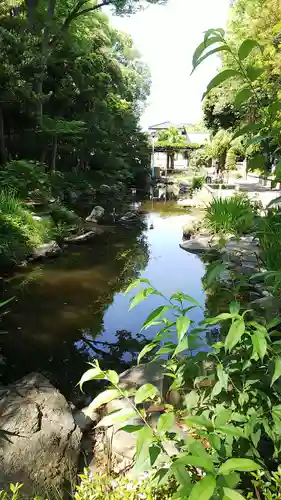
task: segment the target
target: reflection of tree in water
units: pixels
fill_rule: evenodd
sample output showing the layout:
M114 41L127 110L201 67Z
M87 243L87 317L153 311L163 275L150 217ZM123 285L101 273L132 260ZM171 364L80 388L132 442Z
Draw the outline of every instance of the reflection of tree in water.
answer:
M144 224L134 226L132 230L120 230L94 246L87 246L71 249L55 261L41 265L39 274L33 271L32 279L26 279L28 275L12 281L3 298L15 295L16 299L10 307L11 312L2 320L2 329L5 333L0 335L2 363L0 360L0 382L5 384L19 378L32 371L42 372L68 397L85 370L87 362L91 361L93 353L86 345L84 340L93 343L96 336L103 332L103 317L106 310L113 300L114 294L124 289L130 281L134 280L147 265L149 258L148 244L143 234ZM111 346L94 343L96 349L100 349L100 358L105 351L105 357L108 363L119 363L125 369L141 347L143 340L142 336L133 340L130 332L117 332L117 343ZM25 278L27 283L24 287L21 285Z

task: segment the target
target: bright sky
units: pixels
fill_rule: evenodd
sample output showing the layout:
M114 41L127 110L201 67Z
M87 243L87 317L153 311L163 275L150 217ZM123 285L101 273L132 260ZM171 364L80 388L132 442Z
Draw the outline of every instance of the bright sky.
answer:
M201 117L201 98L207 84L214 75L219 65L219 60L214 56L205 62L190 77L192 56L195 49L203 38L203 32L210 28L225 27L230 0L168 0L168 5L164 7L152 6L141 12L131 17L113 19L113 23L118 29L128 32L132 36L137 48L150 68L152 79L151 93L146 110L142 118L142 125L146 128L151 125L168 120L175 122L197 122Z

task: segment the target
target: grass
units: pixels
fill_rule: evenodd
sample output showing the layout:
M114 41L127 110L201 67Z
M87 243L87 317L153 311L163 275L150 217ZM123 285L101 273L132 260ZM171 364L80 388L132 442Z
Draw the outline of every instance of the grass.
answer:
M32 250L42 244L51 239L52 233L52 223L48 220L39 220L35 219L29 209L25 206L23 202L13 194L11 194L6 191L0 191L0 262L2 265L11 264L17 264L24 260L27 256L31 254Z
M254 212L249 199L242 195L234 195L225 199L219 198L214 198L207 208L204 220L204 224L207 230L213 234L228 235L233 234L237 236L250 232L253 228L254 220Z
M271 210L266 217L259 217L257 225L258 226L257 233L261 249L262 259L266 268L271 271L281 271L281 216L277 213Z

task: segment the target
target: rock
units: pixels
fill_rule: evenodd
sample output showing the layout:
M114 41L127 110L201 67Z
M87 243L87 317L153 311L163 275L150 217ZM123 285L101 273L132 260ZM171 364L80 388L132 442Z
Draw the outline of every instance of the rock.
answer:
M86 219L87 222L92 222L97 223L98 221L98 220L102 219L105 213L105 209L102 207L97 205L97 206L93 208L92 212L90 214Z
M255 241L252 235L251 235L241 237L238 241L236 238L231 238L225 246L224 251L228 253L240 254L244 260L249 260L250 258L254 259L258 256L260 251L257 241ZM245 255L245 259L244 258Z
M90 240L91 239L97 234L95 230L94 232L93 230L77 236L72 236L67 238L66 237L64 241L68 243L79 243Z
M242 266L237 269L237 270L239 273L249 277L257 273L257 267L246 265L242 265Z
M139 218L139 213L135 211L132 211L125 213L119 220L120 223L128 223L133 222L137 219Z
M195 238L187 240L183 242L179 245L180 247L181 248L189 252L194 253L208 252L213 251L213 249L210 243L211 237L210 235L199 235L195 237Z
M97 411L91 408L91 405L85 407L80 410L75 410L73 413L74 422L83 432L89 430L97 423L99 419L99 415Z
M51 257L59 255L62 251L58 244L54 241L50 242L42 245L33 250L33 252L31 258L33 260L39 259L47 257Z
M119 379L122 387L128 389L134 387L139 387L147 383L150 383L156 386L161 394L164 395L165 391L164 382L164 377L165 369L162 367L163 361L156 362L146 363L134 366L130 368L124 372L120 374Z
M6 488L11 483L23 483L22 493L23 497L32 498L35 491L43 494L48 490L60 496L76 475L80 448L81 432L75 424L69 405L62 394L43 376L37 373L32 373L10 386L8 392L0 399L0 427L1 431L0 452L0 490Z

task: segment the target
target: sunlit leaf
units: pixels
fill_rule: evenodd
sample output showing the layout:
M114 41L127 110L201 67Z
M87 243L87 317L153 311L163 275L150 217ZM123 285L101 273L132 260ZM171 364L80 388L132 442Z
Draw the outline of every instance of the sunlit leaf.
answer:
M161 317L161 315L165 313L169 308L170 307L166 306L163 305L158 307L153 311L152 311L143 324L141 330L139 331L142 331L148 328L153 324L155 320Z
M150 343L145 346L144 347L139 354L138 357L137 361L139 365L140 360L148 353L152 351L153 349L159 345L159 342L153 342L151 343Z
M266 338L264 334L261 330L256 330L252 335L251 337L253 346L253 354L257 353L258 357L263 361L265 355L267 350L267 342Z
M188 409L186 410L190 410L197 407L199 399L199 397L198 393L194 390L193 390L186 395L184 399L184 406Z
M243 318L238 318L240 319L235 319L232 324L225 340L225 349L229 351L231 351L240 340L245 331L245 324Z
M152 294L155 294L155 289L151 287L148 288L144 289L143 289L138 292L131 300L129 310L130 310L140 303Z
M188 426L192 426L195 425L201 427L205 427L208 429L213 429L213 424L211 420L202 415L198 416L191 416L185 417L184 421Z
M252 90L248 88L244 88L236 95L234 103L234 106L239 107L245 102L249 100L252 96L253 94Z
M93 409L99 408L101 406L107 403L120 397L120 392L116 389L111 389L104 391L101 393L91 402L89 406Z
M140 457L142 451L145 455L146 451L148 456L148 451L150 446L154 440L154 437L152 429L148 426L146 425L138 432L137 436L136 451L136 457Z
M102 427L108 427L113 425L116 423L124 421L129 420L132 418L136 417L137 414L136 414L135 410L126 408L124 408L109 414L102 418L100 422L96 426L97 428Z
M236 301L232 301L229 305L229 309L231 314L235 315L239 314L240 306L241 308L240 302Z
M246 58L247 58L254 48L260 48L260 46L258 42L256 40L252 39L247 39L243 41L239 48L238 53L239 60L242 61Z
M148 383L149 384L145 384L138 389L135 395L135 404L138 404L144 402L142 401L146 401L154 399L155 397L159 392L157 388L153 385Z
M157 459L161 452L161 450L160 446L156 444L152 444L149 448L149 453L150 463L151 467L153 467Z
M245 472L249 472L253 471L258 470L262 467L251 459L235 458L230 458L232 459L227 460L219 469L218 473L224 475L228 474L233 471Z
M244 434L243 430L236 426L227 424L229 425L227 425L218 427L217 430L226 435L227 435L240 438L246 438L245 434Z
M172 464L171 471L173 474L178 483L182 486L188 489L188 493L190 492L191 488L191 479L189 475L186 470L185 466L183 464L179 463L178 464L177 461Z
M216 481L214 476L206 476L194 485L188 500L209 500L212 496L215 490L216 486Z
M127 288L124 293L124 295L128 294L131 290L137 287L140 283L144 283L150 285L150 281L149 280L144 278L140 278L131 283Z
M105 378L114 385L117 385L119 381L119 375L113 370L109 370L105 372Z
M189 347L189 337L188 335L182 338L182 339L177 346L173 353L173 358L177 355L184 351L186 351Z
M82 387L84 383L95 379L100 379L104 378L104 376L102 372L99 368L92 368L88 370L82 375L82 376L79 382L80 390L82 390Z
M201 468L208 472L213 472L214 470L214 466L213 461L211 457L207 455L205 456L201 456L187 455L182 457L181 457L176 460L176 463L181 464L188 465L196 467Z
M226 69L215 76L209 83L207 87L207 89L203 96L203 98L213 89L220 85L227 80L234 77L240 76L239 72L235 70L230 69Z
M171 430L174 425L175 421L175 416L172 412L169 412L162 414L159 418L157 425L157 429L158 433L162 434Z
M245 497L240 494L240 493L235 490L228 488L225 487L223 488L224 494L223 500L245 500Z
M265 68L260 68L252 66L248 66L246 70L248 76L251 81L254 81L260 77L265 70Z
M180 342L187 331L190 325L191 321L187 316L183 315L182 315L177 318L176 325L178 340Z

